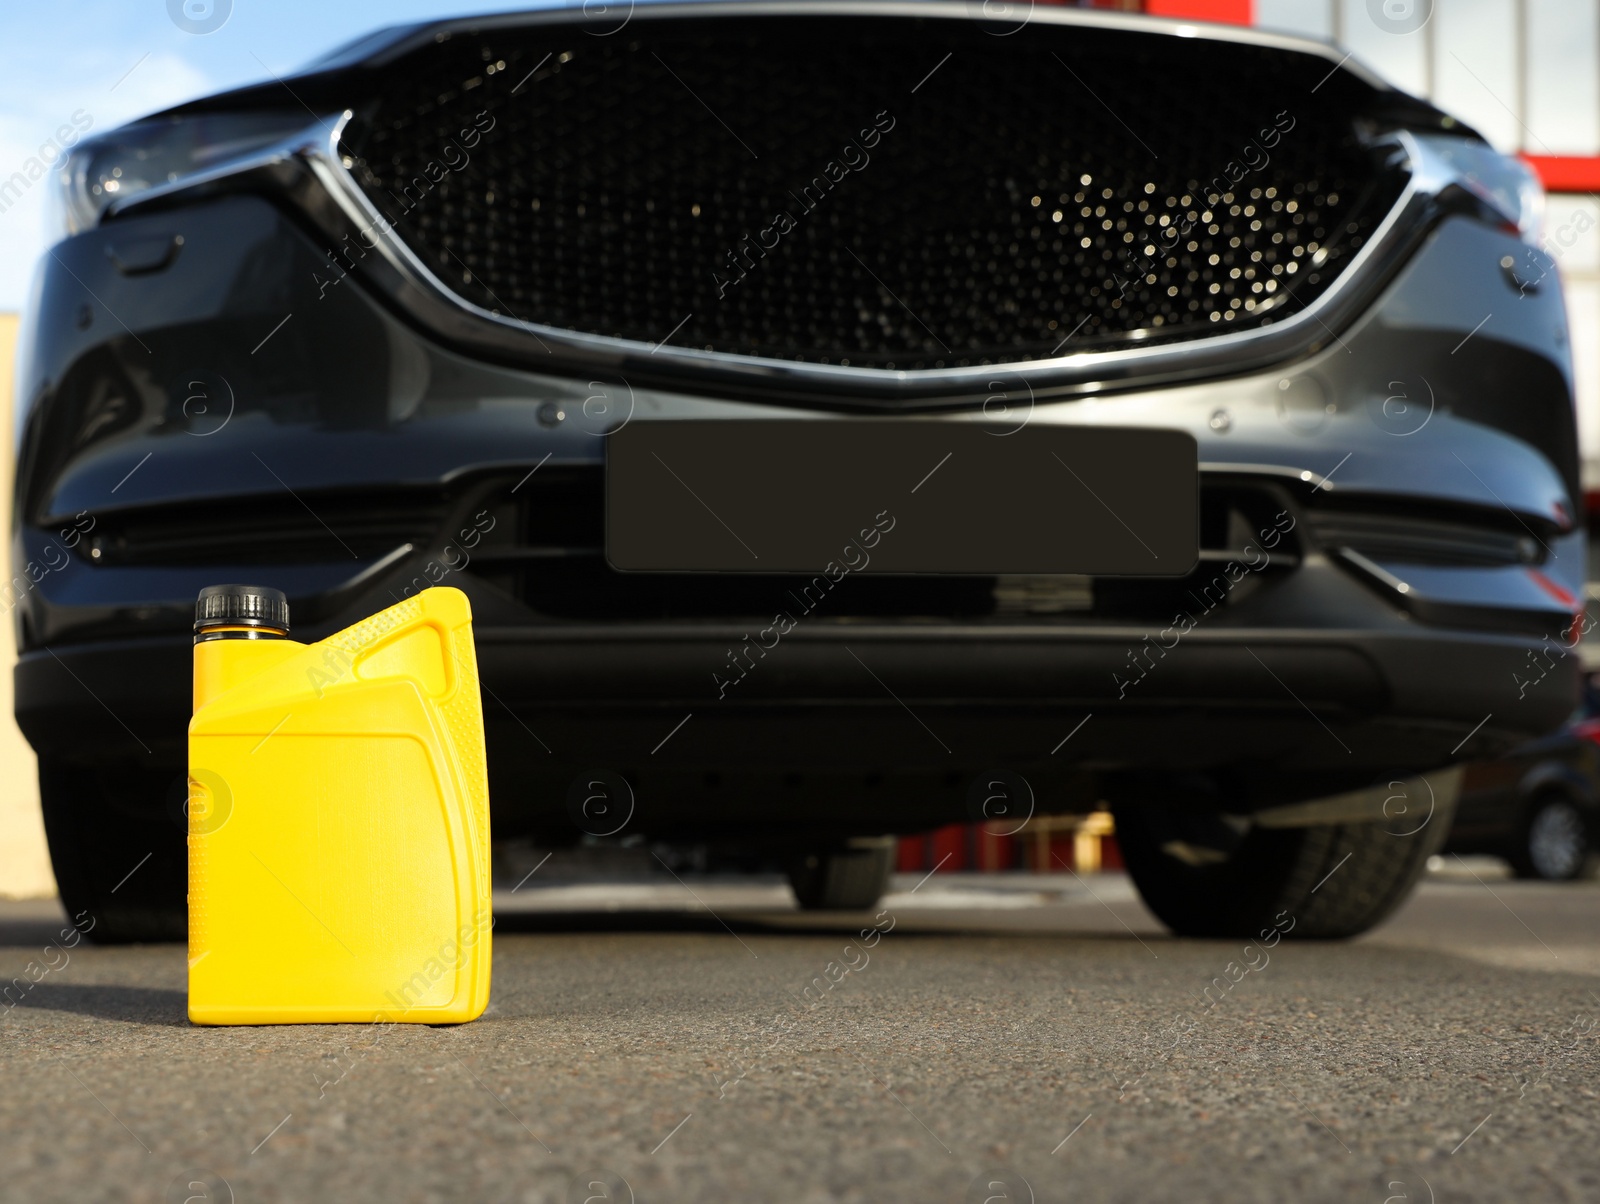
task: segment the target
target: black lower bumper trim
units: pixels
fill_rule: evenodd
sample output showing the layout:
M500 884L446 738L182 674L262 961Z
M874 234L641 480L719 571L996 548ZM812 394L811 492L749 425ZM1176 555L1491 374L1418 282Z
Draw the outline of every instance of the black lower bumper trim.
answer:
M503 736L545 723L563 734L543 757L577 748L615 763L643 754L684 714L693 713L700 731L726 724L732 744L698 749L705 764L760 755L771 764L831 763L840 745L800 738L803 731L918 732L924 747L888 739L877 758L883 766L948 757L984 764L1017 745L1002 732L1027 728L1030 742L1092 713L1097 717L1072 739L1070 760L1157 766L1201 732L1210 761L1270 763L1295 754L1282 733L1301 729L1333 764L1401 768L1391 740L1362 741L1363 729L1435 733L1404 760L1412 768L1494 752L1558 726L1571 711L1578 681L1577 658L1538 641L1513 635L1265 629L1192 632L1165 650L1140 630L843 623L795 630L782 637L715 626L487 628L477 634L493 765ZM187 640L154 640L31 651L15 667L16 718L36 750L77 759L159 756L181 760L190 702L192 648ZM919 724L938 732L935 715L953 731L973 730L947 753ZM1529 651L1551 666L1538 678Z

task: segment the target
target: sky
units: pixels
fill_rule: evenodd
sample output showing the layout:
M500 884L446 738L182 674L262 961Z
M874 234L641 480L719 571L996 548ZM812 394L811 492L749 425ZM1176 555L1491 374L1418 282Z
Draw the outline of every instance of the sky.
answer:
M322 53L380 27L436 17L552 6L549 0L0 0L0 180L19 170L61 126L88 121L90 134L111 129L129 120L208 93L291 73ZM0 214L0 313L21 309L45 242L47 181L42 178ZM221 23L209 32L189 32L171 13L201 29ZM555 0L555 6L577 7L581 0ZM600 4L619 0L587 0L590 11Z

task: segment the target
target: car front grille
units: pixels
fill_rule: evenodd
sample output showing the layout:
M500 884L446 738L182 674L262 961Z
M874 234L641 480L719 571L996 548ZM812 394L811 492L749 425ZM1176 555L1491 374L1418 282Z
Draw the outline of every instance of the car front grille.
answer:
M1405 182L1360 143L1352 87L1320 58L1272 47L1031 21L1011 36L966 20L839 16L650 17L642 11L611 37L591 25L496 23L439 38L371 72L372 91L345 129L342 151L355 181L430 270L460 297L496 314L575 332L728 354L888 369L923 369L1035 360L1083 350L1172 342L1274 323L1301 310L1329 288L1395 202Z

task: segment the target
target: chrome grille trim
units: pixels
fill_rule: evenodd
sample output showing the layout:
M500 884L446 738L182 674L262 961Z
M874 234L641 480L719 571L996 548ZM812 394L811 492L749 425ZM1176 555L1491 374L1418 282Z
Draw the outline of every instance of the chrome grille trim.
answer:
M971 407L997 388L1022 388L1044 400L1231 374L1269 367L1325 347L1373 301L1379 289L1414 250L1439 212L1438 198L1454 181L1453 170L1428 146L1433 137L1400 130L1381 139L1410 175L1398 199L1334 281L1304 309L1270 326L1211 335L1177 343L1087 352L1015 363L909 370L806 363L672 347L582 333L496 314L458 295L413 252L371 203L342 161L339 142L352 115L348 110L311 124L302 137L221 169L201 184L151 190L113 208L112 214L139 211L186 193L246 189L269 191L301 211L333 245L365 234L372 244L358 274L435 335L475 351L550 370L687 384L700 392L799 399L846 406ZM1390 89L1333 48L1286 36L1081 10L1035 10L1033 20L1246 42L1316 55L1378 89ZM966 20L965 6L945 4L801 4L664 5L636 16L756 13L862 13ZM559 11L475 21L469 27L573 20L569 13ZM390 59L447 27L430 25L389 45L374 61Z

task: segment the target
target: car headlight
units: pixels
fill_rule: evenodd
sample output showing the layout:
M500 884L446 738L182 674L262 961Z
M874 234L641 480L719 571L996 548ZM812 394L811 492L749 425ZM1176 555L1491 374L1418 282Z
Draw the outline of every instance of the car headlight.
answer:
M312 125L308 115L287 113L203 113L194 115L153 118L127 125L77 145L53 174L50 209L51 243L94 227L111 208L154 190L189 185L238 170L242 163L281 148L286 151Z
M1538 246L1542 240L1545 205L1545 192L1537 175L1524 163L1478 142L1462 138L1433 136L1419 139L1448 168L1453 182L1474 197L1515 230L1530 245Z

